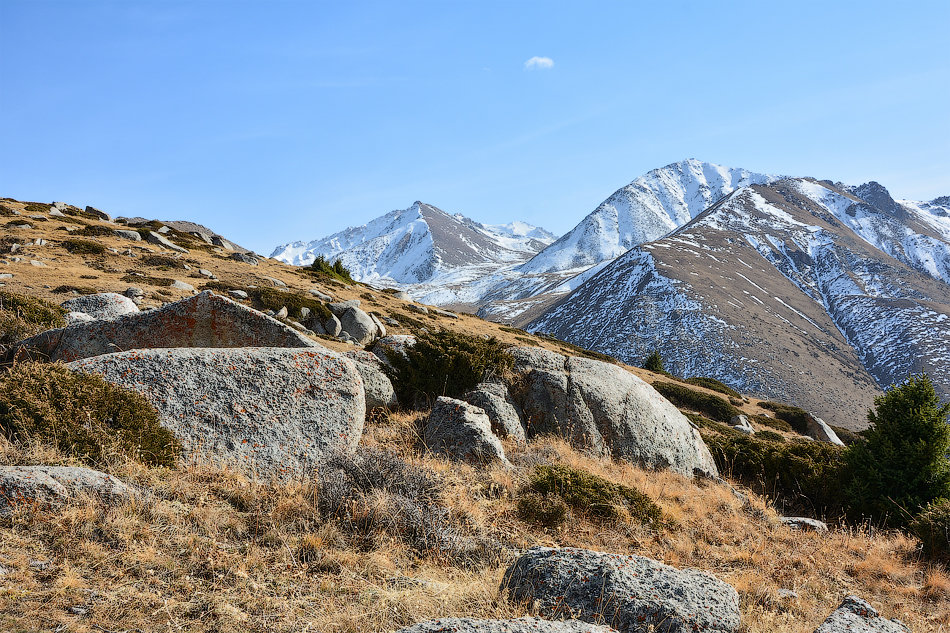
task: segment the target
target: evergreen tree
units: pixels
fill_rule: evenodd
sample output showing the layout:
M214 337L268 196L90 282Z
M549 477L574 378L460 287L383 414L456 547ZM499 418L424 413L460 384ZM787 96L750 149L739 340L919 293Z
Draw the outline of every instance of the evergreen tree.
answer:
M665 373L662 357L658 351L654 351L644 360L643 369L645 369L657 373Z
M865 433L867 441L856 443L849 448L845 456L848 467L847 499L856 517L867 517L891 527L904 527L933 500L950 497L950 419L950 402L941 405L929 378L924 374L912 376L875 399L875 409L867 413L871 427Z

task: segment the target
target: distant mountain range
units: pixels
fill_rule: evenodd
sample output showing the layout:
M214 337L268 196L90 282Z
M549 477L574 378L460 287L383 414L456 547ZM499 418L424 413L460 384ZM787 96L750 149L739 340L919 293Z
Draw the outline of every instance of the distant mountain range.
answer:
M835 423L858 427L876 392L913 372L927 371L943 395L950 395L950 196L926 202L896 200L876 181L853 187L827 181L762 174L688 159L650 172L612 194L560 239L530 225L487 226L421 203L307 245L299 242L278 248L273 257L301 265L319 254L342 261L363 281L401 287L421 301L479 311L482 316L557 335L563 339L637 364L655 348L675 374L713 376L746 392L796 403Z

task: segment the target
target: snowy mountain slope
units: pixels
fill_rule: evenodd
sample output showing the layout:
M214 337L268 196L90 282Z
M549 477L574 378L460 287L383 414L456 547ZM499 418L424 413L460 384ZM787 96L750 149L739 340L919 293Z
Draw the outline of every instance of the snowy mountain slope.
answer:
M754 173L743 169L729 168L692 159L687 159L647 173L615 192L580 222L577 226L523 265L520 270L526 273L549 273L589 267L621 255L635 245L659 238L689 221L718 200L741 186L771 182L778 177Z
M522 223L493 226L484 225L460 215L450 215L433 206L417 201L407 209L393 211L362 226L350 228L322 239L309 242L295 242L277 247L270 257L295 265L307 265L320 255L332 260L339 259L360 281L405 287L423 284L461 282L488 274L501 267L519 264L552 241L554 237L542 229Z
M871 204L835 186L806 179L785 179L771 184L742 187L670 235L633 249L609 264L531 324L530 329L550 332L567 340L638 364L652 349L659 349L674 374L712 376L754 394L796 403L837 424L856 428L864 425L863 415L879 388L904 378L910 372L927 371L944 394L950 393L950 286L912 265L905 249L906 263L873 245L895 226L882 220L881 198ZM891 214L907 213L901 224L916 221L915 210L900 204Z

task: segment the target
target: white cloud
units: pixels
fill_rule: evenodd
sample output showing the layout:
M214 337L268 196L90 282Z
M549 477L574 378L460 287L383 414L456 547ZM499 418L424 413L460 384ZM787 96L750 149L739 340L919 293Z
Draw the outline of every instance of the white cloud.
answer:
M526 70L545 70L553 68L554 62L552 58L535 56L523 63Z

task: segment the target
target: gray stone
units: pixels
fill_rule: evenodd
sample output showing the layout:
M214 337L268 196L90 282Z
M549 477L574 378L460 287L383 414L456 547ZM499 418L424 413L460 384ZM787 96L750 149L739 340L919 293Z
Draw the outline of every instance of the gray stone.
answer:
M100 293L77 297L66 301L60 305L68 311L84 313L95 319L114 319L127 314L139 313L139 308L129 297L114 293Z
M46 240L42 238L36 238L33 242L34 247L35 246L44 246L48 244L47 240Z
M428 314L430 310L426 307L415 304L411 303L406 307L412 311L417 312L421 314Z
M391 364L388 357L388 353L396 353L405 355L406 349L415 344L417 340L415 336L411 335L389 335L376 341L371 351L386 365Z
M340 321L335 315L331 314L330 316L323 324L326 333L330 336L336 337L340 335L342 330L342 326Z
M267 276L263 276L262 278L267 281L271 283L272 286L277 287L286 288L288 284L279 279Z
M387 333L385 326L382 322L379 317L374 314L369 314L370 317L377 327L377 337L385 337Z
M458 618L446 618L424 622L402 629L396 633L559 633L617 633L615 629L605 626L592 624L575 620L554 621L528 617L505 620Z
M135 287L129 287L123 292L124 296L133 299L137 298L141 298L145 296L145 292L141 288Z
M166 235L171 232L171 228L165 225L164 225L157 229L157 232L163 235Z
M224 297L207 291L154 310L125 315L112 320L100 320L50 330L20 342L15 346L54 361L61 360L67 362L117 351L153 348L202 347L225 348L232 347L319 347L315 342L278 321Z
M28 230L34 228L31 224L23 222L11 225L15 228L24 230Z
M457 314L447 311L439 309L432 309L432 312L437 315L453 319L458 319L460 318Z
M332 301L332 296L321 291L317 289L310 289L309 293L324 302L328 302Z
M645 557L604 553L581 549L536 547L527 551L506 571L501 587L515 603L534 602L540 616L552 619L570 617L590 622L608 622L622 633L654 631L668 633L724 633L736 631L740 627L739 595L733 587L702 571L688 569L680 570Z
M403 291L398 291L392 295L395 298L404 301L412 301L411 297L407 292Z
M287 307L283 306L276 312L275 317L279 319L285 319L287 318L289 313Z
M59 504L80 495L92 495L108 502L127 500L137 496L137 491L110 475L94 470L78 467L36 466L0 466L0 516L9 516L16 508L25 506L37 508L42 508Z
M502 382L482 382L461 398L471 404L484 410L490 421L492 432L499 437L513 440L521 444L526 444L526 434L518 406L510 396L508 389Z
M401 325L399 321L387 316L381 316L380 319L387 325L393 327L397 327Z
M299 310L299 317L303 320L308 319L311 313L310 307L302 306Z
M67 325L75 325L73 324L88 322L96 320L93 316L83 312L71 311L66 314L64 318Z
M457 461L480 464L498 461L508 464L503 448L498 438L492 434L490 420L483 410L464 401L446 397L438 397L423 427L422 439L427 449Z
M198 272L201 276L211 279L216 279L216 276L210 271L206 269L199 269Z
M391 381L384 371L382 362L372 353L362 350L345 351L344 356L354 361L363 379L367 412L377 408L393 409L397 404L397 398Z
M748 435L753 435L755 431L748 419L746 415L741 414L731 417L730 423L733 429Z
M242 300L247 300L249 297L248 293L242 290L229 290L228 293L231 297Z
M231 251L235 250L234 244L220 236L215 235L211 237L211 240L214 245L222 248L226 250ZM250 259L254 259L253 265L257 265L257 261L256 258L250 257ZM238 261L244 261L244 260L236 258L232 256L232 259L238 259ZM243 255L243 253L237 253L235 254ZM252 263L250 262L245 262L246 263Z
M53 217L68 217L63 212L56 208L52 208L49 212L49 215Z
M136 231L132 230L122 229L115 229L114 234L118 237L126 239L133 241L142 241L142 237L140 233Z
M162 235L154 231L148 231L145 237L146 241L163 247L176 252L184 253L188 253L188 250L175 244Z
M15 276L11 273L0 273L0 279L10 279L14 277Z
M362 302L358 299L353 299L345 301L329 303L327 306L332 313L340 318L350 307L359 308Z
M781 522L785 525L793 529L804 531L828 532L828 528L827 524L820 520L804 517L781 517Z
M520 374L519 387L511 396L520 405L529 437L545 433L556 434L583 448L619 459L625 459L647 468L668 468L683 475L719 477L714 460L699 433L682 413L648 384L619 366L591 359L565 356L539 348L522 347L510 350L515 359L515 371Z
M161 423L182 441L187 457L201 458L263 476L304 474L334 452L352 452L361 438L365 414L363 381L353 361L324 348L316 346L306 349L266 348L216 349L198 348L134 350L89 358L69 364L69 369L102 375L109 382L141 392L158 410Z
M41 261L37 260L30 260L29 264L35 267L47 267L47 264Z
M835 431L820 418L810 414L806 417L807 431L809 436L819 441L831 443L843 447L846 446L837 435Z
M85 213L93 215L102 220L110 222L112 221L112 217L107 213L96 208L91 206L85 206Z
M853 595L846 597L840 606L816 629L814 633L910 633L910 629L897 619L891 620L880 617L877 611L867 602Z
M243 253L235 252L230 255L230 259L243 263L256 266L259 265L259 260L255 257L251 255Z
M341 327L343 332L345 332L359 344L364 345L374 341L378 336L379 330L376 324L371 317L367 313L356 307L350 307L344 312L340 318Z
M170 287L180 290L188 292L194 291L195 287L189 283L178 280L174 280Z

